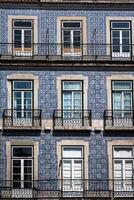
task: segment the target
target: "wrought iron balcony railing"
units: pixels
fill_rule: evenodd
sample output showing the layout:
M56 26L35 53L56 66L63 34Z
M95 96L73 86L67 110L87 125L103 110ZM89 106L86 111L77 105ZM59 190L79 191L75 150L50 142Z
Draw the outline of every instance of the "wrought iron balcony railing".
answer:
M94 61L99 60L97 61L116 60L122 60L126 61L127 60L129 61L134 60L134 45L130 44L131 45L120 45L100 44L64 44L44 43L39 43L35 44L27 43L22 44L20 43L14 44L4 43L0 43L0 59L15 59L17 58L24 59L45 60L51 60L49 61L56 60L77 60Z
M31 188L19 188L13 187L14 181L0 181L0 198L2 199L13 198L11 199L18 198L16 199L29 198L34 198L38 199L53 198L67 197L84 198L106 198L111 199L120 197L125 198L129 198L134 199L134 179L130 179L102 180L96 180L74 179L65 179L63 180L41 180L31 181ZM18 179L17 182L19 181Z
M55 130L58 129L65 129L69 130L71 129L75 130L76 128L76 130L83 129L89 129L89 128L91 125L91 110L56 110L54 111L53 120L53 126Z
M43 3L47 2L51 3L49 2L53 3L51 2L56 3L71 3L69 2L74 3L133 3L134 1L134 0L126 0L128 1L124 0L115 0L117 1L113 0L0 0L0 2L4 3L8 2L12 3L16 2L21 3Z
M29 109L22 110L16 109L5 109L3 113L3 129L12 129L16 128L18 129L21 128L19 129L27 128L40 129L41 127L41 110L37 109L31 109L33 110Z
M111 128L118 129L134 129L134 111L132 110L105 110L104 115L104 128L107 129L113 129Z

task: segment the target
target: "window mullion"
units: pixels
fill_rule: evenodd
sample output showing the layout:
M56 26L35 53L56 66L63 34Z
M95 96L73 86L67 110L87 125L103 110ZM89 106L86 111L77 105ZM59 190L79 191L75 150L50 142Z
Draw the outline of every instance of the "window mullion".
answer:
M22 31L22 39L21 37L22 41L22 50L24 50L24 29L20 30Z
M13 109L16 109L16 102L14 97L15 93L14 95L15 92L13 90Z
M71 178L74 179L74 166L75 168L74 163L74 159L72 159L71 162Z
M71 108L74 112L75 105L74 104L74 98L75 94L74 96L74 91L72 91L72 100L71 104L72 103Z
M22 91L21 94L21 109L22 117L24 117L24 111L25 113L24 108L24 91Z
M124 110L124 92L122 90L122 107L121 105L123 112Z
M118 31L120 32L119 36L120 34L120 53L122 53L122 44L123 46L122 39L122 30Z
M24 188L24 159L21 159L21 188Z
M71 31L71 52L72 54L74 50L73 49L73 36L74 34L72 29Z
M123 158L122 162L122 166L123 170L122 169L123 173L123 177L122 175L123 181L125 178L125 169L126 171L125 167L126 168L125 164L125 160Z

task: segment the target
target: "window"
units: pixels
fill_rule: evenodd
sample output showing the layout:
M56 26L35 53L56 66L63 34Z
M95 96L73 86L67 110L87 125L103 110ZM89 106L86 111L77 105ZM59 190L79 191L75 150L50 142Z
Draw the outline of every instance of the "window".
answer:
M32 187L33 173L33 147L31 146L12 146L12 172L13 188L30 188Z
M112 119L113 126L124 127L132 127L133 125L133 120L132 97L132 81L112 81L112 99L113 109L112 114L113 118Z
M125 117L126 115L126 117L131 115L132 109L132 81L112 81L112 95L113 105L113 109L117 115L118 112L119 116Z
M33 35L33 21L31 20L22 20L16 19L18 20L13 20L13 36L14 50L13 48L14 55L19 56L30 56L32 55L32 51Z
M117 191L132 191L133 189L133 181L132 181L134 177L132 176L134 176L133 172L134 168L134 146L118 147L118 146L113 148L113 154L114 172L114 190Z
M13 105L12 103L13 109L13 122L14 126L21 126L25 125L30 126L32 123L32 118L33 100L33 82L31 81L24 81L18 80L20 81L13 81L12 84L12 93Z
M81 49L82 33L82 21L62 21L62 37L63 51L63 55L66 56L80 56L81 54Z
M111 21L111 36L112 52L112 56L115 57L130 57L131 51L131 23L128 21Z
M83 189L82 181L83 177L83 147L81 146L63 146L62 149L62 168L63 186L63 190L66 191L82 191Z
M63 110L63 116L64 120L81 120L82 116L82 112L83 104L82 106L83 96L83 82L81 81L63 81L62 84L62 94Z

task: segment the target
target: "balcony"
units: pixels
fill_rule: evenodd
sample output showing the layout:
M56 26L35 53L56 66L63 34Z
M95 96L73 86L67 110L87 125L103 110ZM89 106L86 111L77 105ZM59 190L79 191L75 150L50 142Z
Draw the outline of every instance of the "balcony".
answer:
M104 129L107 130L134 130L134 114L133 110L105 110L104 115Z
M22 130L26 129L31 130L40 130L41 128L41 110L35 109L29 110L9 109L5 109L3 113L3 129L6 130Z
M116 0L116 2L113 0L2 0L0 1L4 3L8 2L15 3L13 2L24 3L40 3L38 2L42 3L46 3L48 2L51 3L49 2L54 3L133 3L133 0L126 0L128 1L124 0Z
M101 198L108 199L112 199L110 200L124 198L128 200L129 199L134 199L134 179L116 180L95 180L73 179L65 179L63 180L41 180L31 181L31 188L17 188L13 187L14 181L0 181L0 198L3 199L23 199L21 198L28 199L46 199L65 198L80 198L103 199Z
M115 46L108 44L83 44L77 45L71 44L68 47L63 44L42 43L32 44L19 44L19 48L18 49L18 44L0 43L0 60L8 61L13 60L21 60L48 61L65 61L96 61L134 61L134 45L124 45L126 46L119 45Z
M90 130L91 128L91 111L87 110L56 110L54 111L53 120L53 126L54 130Z

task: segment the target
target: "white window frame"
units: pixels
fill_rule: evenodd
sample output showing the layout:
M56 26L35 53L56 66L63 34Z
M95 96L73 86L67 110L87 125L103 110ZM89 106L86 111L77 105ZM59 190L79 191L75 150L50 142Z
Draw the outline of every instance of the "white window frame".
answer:
M125 115L125 113L129 113L133 114L131 113L132 109L133 101L132 102L133 98L133 89L132 85L133 87L133 83L130 79L130 81L126 80L112 80L112 97L113 107L113 111L115 111L116 113L114 102L114 94L119 93L117 94L121 94L122 98L121 97L122 101L121 113L121 117L124 117ZM124 96L126 93L131 94L131 110L125 110L124 107ZM125 89L121 88L121 89L114 88L114 83L117 82L127 83L127 82L131 84L131 88L129 89ZM121 110L117 110L117 112L119 111Z
M131 21L115 21L117 20L113 21L112 19L110 27L111 31L110 29L111 33L111 43L112 53L112 57L118 57L116 58L120 57L118 58L123 57L130 57L131 55ZM129 52L123 52L122 36L122 31L129 31L129 45L128 43L129 47ZM113 33L114 31L118 31L119 33L119 40L120 44L118 45L114 45L113 42ZM129 24L129 28L113 28L112 25L114 23L120 23L124 24L122 23L127 23ZM118 52L113 52L113 46L118 46L120 47L120 51Z
M33 33L34 27L33 29L34 24L33 20L25 20L20 18L20 20L16 19L13 19L13 42L14 44L15 34L15 30L20 30L21 32L21 47L19 48L14 47L13 52L15 57L16 56L32 56L33 52L32 46L33 42ZM25 45L24 42L24 34L25 30L30 30L31 32L31 48L25 48L24 45ZM31 22L31 27L24 27L18 26L14 26L14 22L16 21L27 21Z
M57 36L57 43L60 44L61 44L62 40L62 21L81 21L82 23L82 35L81 42L82 44L87 44L88 37L87 34L88 33L87 28L88 27L87 24L87 17L83 16L59 16L56 18L57 24L57 32L56 30ZM57 55L61 55L59 56L63 55L62 49L61 46L57 48ZM87 55L87 46L85 45L83 48L83 55ZM61 34L59 34L59 29L60 31Z
M82 36L83 38L82 33L82 21L80 20L63 20L62 23L62 36L63 52L63 56L81 56L82 54L82 45L81 47L82 40ZM67 48L68 50L68 52L64 52L65 48L66 49L64 46L64 31L70 31L70 38L71 40L70 47ZM75 50L74 43L73 45L74 41L74 33L75 31L79 31L80 33L80 50L78 47L79 51ZM65 27L63 26L65 22L66 23L76 23L74 22L79 23L80 23L80 27Z
M32 110L34 106L33 105L33 99L34 95L33 86L34 88L33 83L34 85L33 81L29 80L13 80L12 85L12 97L13 103L12 101L13 113L13 125L16 126L32 126ZM31 108L29 109L24 109L24 93L26 93L29 92L31 93ZM31 88L24 88L20 89L14 88L14 83L16 82L30 82L31 84ZM14 108L16 107L15 102L15 98L14 96L15 92L20 92L21 94L21 109ZM17 115L17 113L20 113L21 111L21 116L20 119ZM28 114L30 114L30 117L28 117ZM26 114L26 118L25 116Z
M74 81L70 80L66 81L68 80L63 80L62 83L62 96L63 106L62 107L64 111L64 93L68 92L69 93L71 94L71 103L72 101L71 106L72 107L71 110L75 110L74 107L75 106L74 101L74 97L75 93L80 93L81 97L80 100L81 98L81 107L80 105L82 111L83 104L82 100L83 102L83 83L80 79L80 81L78 80ZM81 87L81 89L65 89L64 87L64 83L66 82L75 83L76 82L80 83Z
M82 146L62 146L62 169L61 167L62 172L61 175L62 173L63 182L63 186L62 190L66 192L70 191L75 192L79 192L83 191L83 176L84 176L83 172L84 166L83 167L84 161L84 147ZM80 157L64 157L63 154L64 148L72 149L76 150L74 149L81 149L82 156ZM71 170L70 175L71 175L70 179L66 179L66 177L64 180L63 174L64 168L63 170L64 162L65 161L70 161L71 165ZM76 179L74 176L74 167L75 161L80 161L81 163L81 168L82 166L81 171L82 179ZM79 195L77 194L72 194L75 195Z
M81 124L82 124L83 108L83 81L81 80L62 80L62 105L61 109L63 110L63 121L64 125L71 124L69 125L74 124L78 125ZM71 93L71 109L65 109L64 102L64 94L68 92L70 95ZM76 82L80 83L81 89L64 89L64 84L65 82L72 83L76 83ZM74 106L75 108L74 97L75 93L79 93L80 95L80 102L81 100L80 104L81 104L79 109L75 109Z
M13 173L14 175L13 171L14 165L13 164L14 160L19 160L21 164L21 178L20 182L21 180L20 185L21 187L19 188L24 188L24 181L25 183L24 177L24 173L25 175L24 170L24 161L26 160L30 160L32 163L31 168L32 170L31 175L32 173L32 178L31 182L33 179L33 165L34 161L33 150L33 146L14 146L16 145L12 146L12 179L14 182L13 177ZM32 156L24 157L17 157L13 155L13 149L15 148L31 148L32 152ZM32 184L31 185L32 187Z
M35 44L39 43L38 42L38 18L37 16L27 15L9 15L8 18L8 43L10 44L14 43L13 42L13 20L21 20L19 19L26 21L33 21L33 31L32 38L33 36L32 41ZM28 52L24 54L25 53L20 53L20 51L17 53L16 51L16 56L30 56L34 54L32 54L29 52ZM8 51L9 55L11 55L15 56L15 52L13 52L13 48L11 44L10 46L8 47ZM37 45L35 45L33 51L31 52L35 54L33 55L38 55L38 50Z
M124 191L122 192L129 191L134 191L133 184L134 173L133 175L134 167L134 146L113 146L113 165L114 181L114 190L117 191L121 191L119 192ZM128 157L126 159L123 155L123 157L115 157L114 154L115 149L119 149L117 150L124 149L129 149L127 148L132 149L132 157ZM132 162L132 167L133 167L131 171L132 171L132 175L133 177L128 179L127 180L125 176L126 170L125 170L126 168L125 167L126 161ZM122 169L120 170L122 174L121 175L122 177L120 179L115 177L115 162L118 161L122 164L121 165Z

